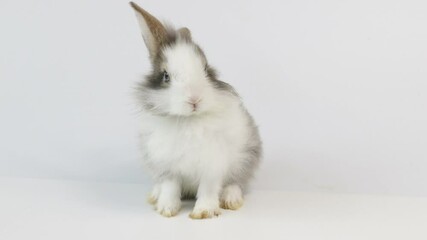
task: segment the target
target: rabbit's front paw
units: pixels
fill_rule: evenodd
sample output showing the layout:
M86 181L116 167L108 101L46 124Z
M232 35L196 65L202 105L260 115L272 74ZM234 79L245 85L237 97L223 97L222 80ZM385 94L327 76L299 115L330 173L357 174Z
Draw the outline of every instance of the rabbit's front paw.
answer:
M220 205L223 209L235 210L239 209L243 204L243 197L241 189L238 185L230 185L226 187L225 187L221 196Z
M190 213L189 217L193 219L204 219L211 218L215 216L219 216L221 213L219 208L214 208L216 209L195 209Z
M221 214L220 207L219 209L218 203L213 203L209 204L201 202L199 199L196 203L196 205L193 210L189 217L193 219L202 219L211 218L215 216L217 216Z
M158 201L156 207L156 211L160 214L165 217L171 217L177 215L181 207L181 201L174 200L172 201Z

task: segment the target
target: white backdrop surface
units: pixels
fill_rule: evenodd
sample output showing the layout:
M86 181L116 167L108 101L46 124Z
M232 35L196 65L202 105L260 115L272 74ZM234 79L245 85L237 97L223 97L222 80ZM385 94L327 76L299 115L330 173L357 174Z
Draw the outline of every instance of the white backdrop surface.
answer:
M301 1L165 1L145 0L137 2L160 19L167 19L175 25L190 27L195 40L203 47L211 63L219 70L221 79L234 85L259 124L265 147L265 159L254 184L255 188L262 189L427 195L427 27L427 2L419 0ZM148 182L142 171L138 157L137 136L137 114L131 94L133 86L149 68L147 54L133 13L126 1L22 1L0 1L0 176L48 178L124 182Z

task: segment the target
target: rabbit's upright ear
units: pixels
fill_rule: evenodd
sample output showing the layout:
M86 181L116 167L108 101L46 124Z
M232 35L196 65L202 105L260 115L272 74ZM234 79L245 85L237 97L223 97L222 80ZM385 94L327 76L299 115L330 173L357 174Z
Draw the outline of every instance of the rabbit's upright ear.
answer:
M144 41L148 49L151 58L153 59L157 54L161 46L167 42L168 36L167 31L160 21L143 9L133 2L130 2L130 4L135 11L139 24L142 34Z
M188 41L191 41L192 37L191 38L191 33L189 29L185 27L184 27L177 30L179 38L184 39Z

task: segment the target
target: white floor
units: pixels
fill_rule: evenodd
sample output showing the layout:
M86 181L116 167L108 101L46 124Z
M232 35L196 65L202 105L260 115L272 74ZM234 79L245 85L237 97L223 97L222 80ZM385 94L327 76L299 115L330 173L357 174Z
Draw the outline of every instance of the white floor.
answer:
M139 239L145 240L164 239L297 239L329 240L372 239L378 240L403 239L427 239L427 198L387 196L355 195L264 191L253 191L246 199L244 207L237 211L224 211L220 217L209 220L190 220L188 215L193 203L186 202L180 214L173 218L164 218L156 214L150 205L145 202L148 189L145 185L131 184L97 183L32 179L0 178L0 240L31 239L55 240L74 239L78 240L87 239L122 239L126 240Z

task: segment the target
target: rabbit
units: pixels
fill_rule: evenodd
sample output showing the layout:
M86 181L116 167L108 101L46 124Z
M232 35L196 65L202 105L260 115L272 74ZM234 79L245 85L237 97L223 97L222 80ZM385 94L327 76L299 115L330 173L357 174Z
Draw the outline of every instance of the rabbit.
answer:
M184 27L177 30L170 26L162 24L159 20L133 2L129 3L135 11L144 42L147 47L152 68L151 72L138 84L136 92L138 105L141 109L140 130L140 142L144 166L151 175L155 183L148 201L155 206L156 211L166 217L174 216L179 212L182 198L196 198L195 206L189 216L194 219L211 218L220 214L220 208L235 210L243 205L243 195L246 191L248 183L258 166L262 155L262 145L257 126L251 116L243 105L241 99L231 85L219 80L215 70L210 66L202 49L193 41L190 30Z

